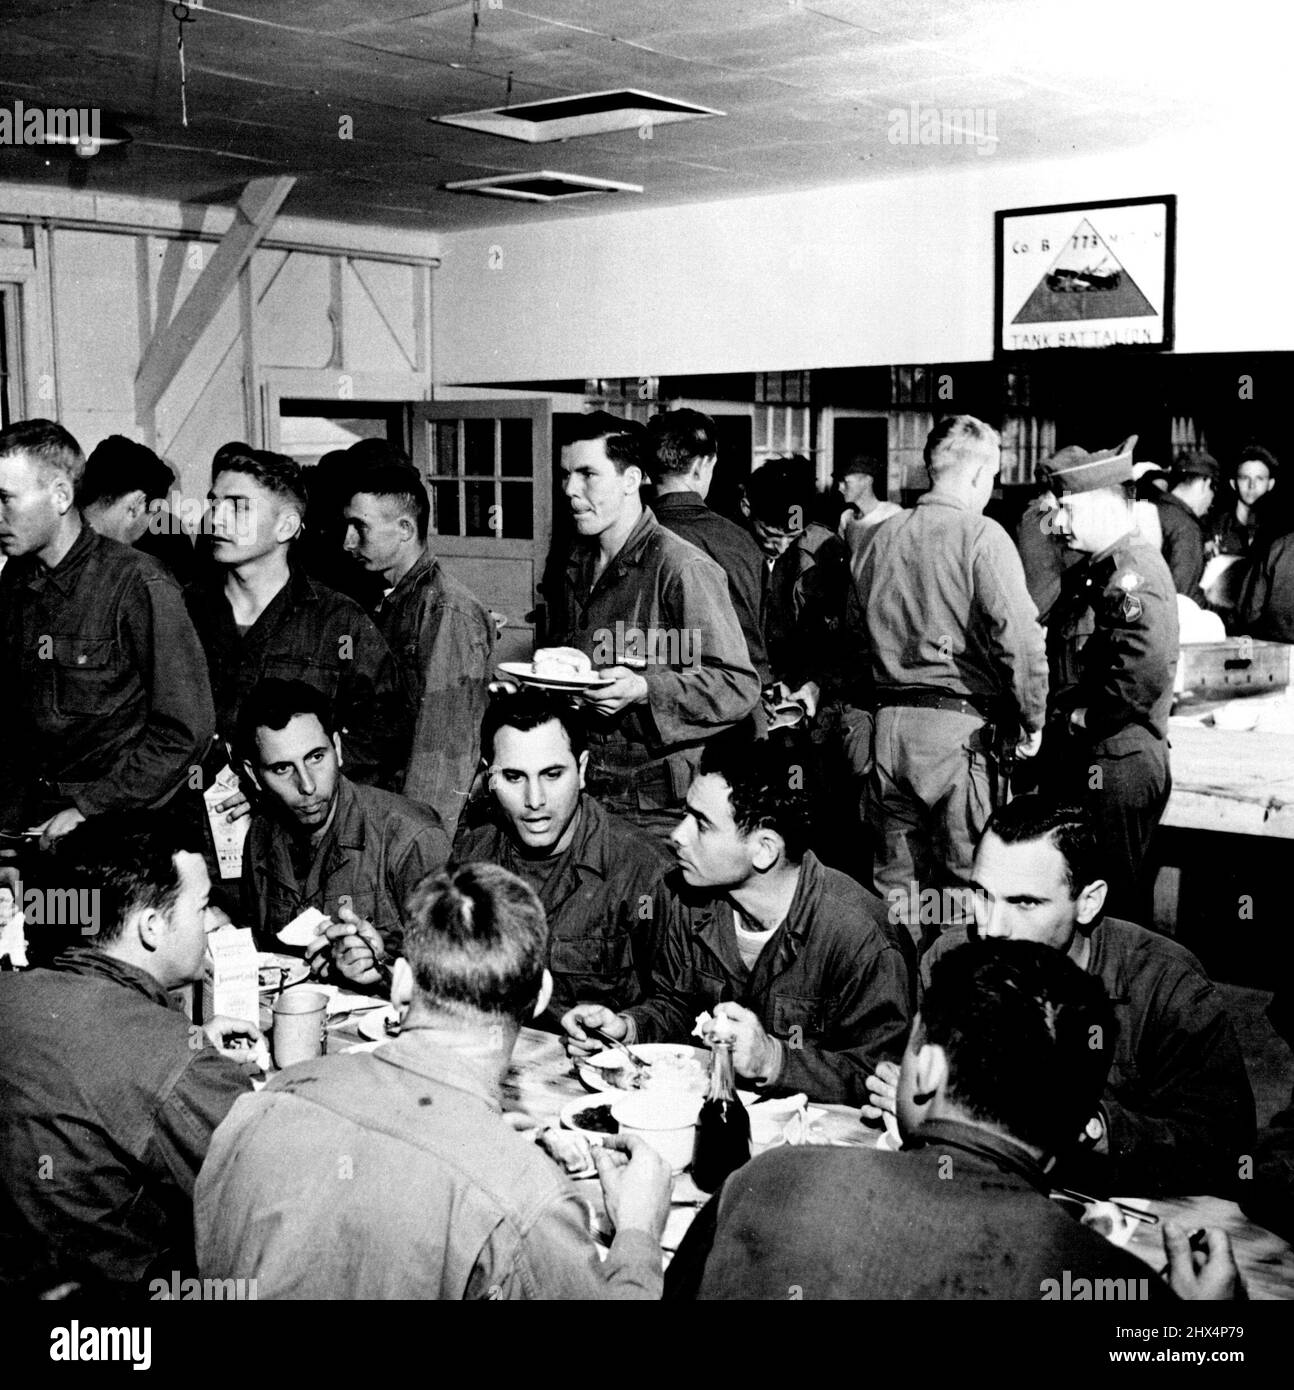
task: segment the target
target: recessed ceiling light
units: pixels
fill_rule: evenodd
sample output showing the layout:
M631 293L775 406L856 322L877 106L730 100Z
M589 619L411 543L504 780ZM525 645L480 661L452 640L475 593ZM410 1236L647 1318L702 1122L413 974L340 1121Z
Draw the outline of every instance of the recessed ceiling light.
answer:
M533 143L553 141L723 115L722 111L634 89L618 89L432 118L437 122Z
M537 171L446 183L442 187L449 191L472 193L535 202L548 202L593 194L623 192L642 193L643 186L624 182L544 171Z

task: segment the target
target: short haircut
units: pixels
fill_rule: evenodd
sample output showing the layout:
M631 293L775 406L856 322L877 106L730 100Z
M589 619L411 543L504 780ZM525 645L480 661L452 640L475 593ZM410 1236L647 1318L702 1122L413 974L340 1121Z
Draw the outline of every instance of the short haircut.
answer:
M259 681L240 706L236 736L236 754L255 766L258 756L257 731L262 728L282 730L298 715L313 715L317 717L326 736L331 739L336 727L328 697L317 688L302 680L270 677Z
M240 441L230 441L218 447L213 456L211 477L213 481L223 471L230 467L232 459L251 460L255 452L250 444Z
M816 500L816 492L813 464L804 456L794 455L789 457L769 459L752 472L746 484L746 497L753 517L770 528L781 530L796 530L807 525Z
M529 732L555 721L565 730L573 754L577 761L587 746L587 733L582 715L569 699L548 692L531 689L524 689L516 693L495 696L488 706L481 726L481 750L487 766L493 762L497 732L504 728L512 728L522 732Z
M885 475L886 469L882 463L871 455L857 454L847 457L845 461L836 465L833 475L837 480L852 476L866 476L872 479Z
M213 483L222 473L235 472L248 476L278 498L295 506L304 519L308 496L303 469L295 460L285 455L263 450L248 450L241 453L234 453L213 464Z
M814 789L807 779L803 756L776 739L755 741L737 731L716 736L705 743L698 774L719 776L727 783L734 822L744 836L762 828L773 830L783 839L787 862L799 864L813 839Z
M648 470L653 478L688 474L696 461L717 455L713 419L709 416L693 409L683 408L659 413L651 418L647 425L647 452Z
M929 433L924 449L924 461L933 475L962 466L981 464L990 451L1000 447L1000 437L996 430L971 415L950 415L940 419Z
M1090 813L1075 804L1058 804L1036 794L1027 794L1016 798L993 813L980 838L992 833L1004 844L1022 844L1045 840L1059 852L1062 858L1071 899L1075 898L1087 885L1102 878L1098 840Z
M1268 449L1256 443L1252 443L1242 448L1237 459L1233 476L1237 473L1240 465L1248 461L1257 461L1263 463L1268 469L1270 475L1274 478L1279 470L1279 461Z
M148 447L121 435L111 435L99 443L88 457L78 493L78 502L83 508L99 503L110 505L129 493L141 491L149 502L167 497L174 482L173 471Z
M548 930L544 910L533 890L520 878L495 864L475 863L427 877L412 891L406 907L403 948L419 991L432 1006L506 1017L519 1023L527 1020L540 991L547 954Z
M348 500L360 494L373 496L391 502L399 515L407 516L415 522L417 539L425 543L429 527L430 507L426 487L414 471L396 464L385 463L374 465L363 470L346 489Z
M391 466L399 467L418 476L408 454L399 446L386 439L378 438L363 438L349 446L343 453L351 470Z
M996 1124L1014 1137L1051 1155L1070 1148L1097 1109L1117 1039L1118 1021L1101 981L1078 967L1064 953L1036 942L993 941L966 945L952 951L935 964L920 1008L920 1030L910 1045L932 1044L944 1048L949 1066L947 1097L978 1120Z
M647 475L647 432L641 423L615 416L605 411L597 410L572 417L565 445L586 441L603 440L606 455L621 475L632 465Z
M97 892L97 934L83 937L83 943L103 947L120 939L127 921L134 912L150 908L167 914L174 906L181 886L175 856L183 851L203 855L202 835L186 817L164 812L116 812L91 818L76 827L56 846L49 885L57 890Z
M29 456L46 475L51 469L67 477L75 490L79 488L85 469L85 457L76 439L60 425L47 419L37 418L13 423L0 432L0 458L21 454Z

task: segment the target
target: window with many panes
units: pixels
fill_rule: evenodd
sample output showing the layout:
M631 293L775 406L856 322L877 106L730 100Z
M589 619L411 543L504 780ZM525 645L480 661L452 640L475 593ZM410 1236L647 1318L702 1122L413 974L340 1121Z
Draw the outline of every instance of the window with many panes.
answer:
M429 429L430 461L431 530L441 536L531 539L533 531L532 420L528 418L458 418L432 421Z

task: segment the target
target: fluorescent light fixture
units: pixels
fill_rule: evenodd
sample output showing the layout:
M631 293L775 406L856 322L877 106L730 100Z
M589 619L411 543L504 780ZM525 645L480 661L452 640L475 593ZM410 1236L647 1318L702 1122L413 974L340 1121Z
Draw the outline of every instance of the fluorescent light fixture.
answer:
M512 174L446 183L442 187L448 191L471 193L542 203L595 194L623 192L642 193L643 186L624 182L544 171Z
M438 122L531 143L547 142L724 115L722 111L634 89L617 89L577 95L433 118Z

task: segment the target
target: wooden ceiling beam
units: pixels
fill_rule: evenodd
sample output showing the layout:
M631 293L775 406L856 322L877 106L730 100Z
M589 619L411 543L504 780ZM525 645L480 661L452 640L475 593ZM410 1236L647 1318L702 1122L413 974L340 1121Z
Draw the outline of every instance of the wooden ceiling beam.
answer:
M234 218L183 304L167 325L155 332L146 350L135 378L137 414L153 411L206 328L210 325L237 283L240 272L266 234L297 179L292 176L259 178L248 182L237 205Z

